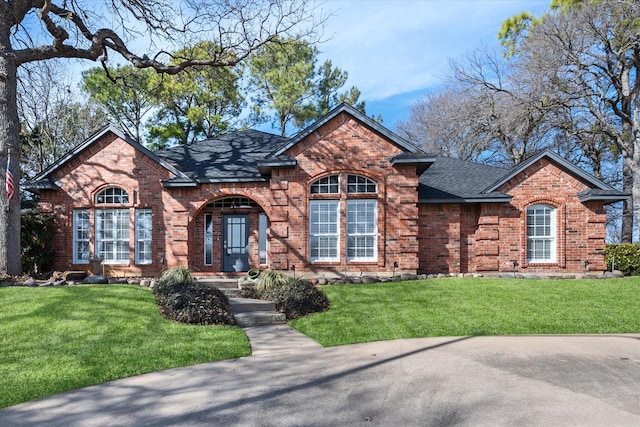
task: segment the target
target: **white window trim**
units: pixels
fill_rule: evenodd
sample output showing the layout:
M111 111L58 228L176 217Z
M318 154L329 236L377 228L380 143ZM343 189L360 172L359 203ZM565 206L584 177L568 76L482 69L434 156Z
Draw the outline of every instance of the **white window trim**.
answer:
M378 212L377 199L346 199L346 228L345 232L346 238L346 251L347 255L349 250L348 243L349 237L364 237L369 236L373 237L373 255L370 257L360 257L356 256L352 257L347 257L347 261L360 262L366 262L377 261L377 238ZM362 203L363 202L374 203L374 228L373 232L367 233L349 233L349 204Z
M527 262L533 264L550 264L557 263L557 208L551 205L543 204L535 204L527 207L526 214L526 220L527 256ZM531 236L529 232L529 209L546 208L550 209L550 236ZM544 241L546 240L550 240L550 251L549 258L529 258L529 248L532 241Z
M152 244L153 240L152 232L153 228L153 214L151 209L136 209L135 214L135 240L134 244L135 250L135 263L139 265L147 265L152 264L153 254ZM148 238L140 239L140 231L141 219L140 218L144 213L145 221L150 221L150 228L151 234ZM151 248L148 260L141 260L140 255L139 246L137 245L141 242L148 242ZM148 219L145 217L149 216Z
M102 209L96 210L95 237L96 255L102 257L102 264L122 265L127 265L130 261L130 255L129 251L130 241L130 214L129 209ZM111 239L101 239L100 227L101 223L100 213L102 212L126 212L127 216L129 220L127 224L127 237L120 239L115 238ZM128 249L126 258L118 259L106 259L102 256L102 252L100 250L101 243L105 241L120 242L124 242L126 240Z
M312 262L336 262L340 260L340 216L339 211L340 205L340 201L336 199L324 200L326 199L319 199L317 200L310 200L309 211L309 246L309 260ZM311 218L311 213L313 209L312 205L318 205L323 203L326 204L330 203L336 211L336 233L320 233L312 234L311 229L312 225ZM336 253L336 257L323 257L317 256L315 257L311 255L311 240L315 237L323 238L321 237L334 237L336 241L335 249Z
M90 245L90 235L85 239L78 239L78 231L79 221L78 217L80 213L86 213L87 217L87 227L91 226L90 225L90 210L86 209L79 209L73 211L73 241L72 245L73 257L73 264L89 264L90 258L91 257L87 257L87 259L82 259L78 258L78 246L80 242L86 243L89 248Z

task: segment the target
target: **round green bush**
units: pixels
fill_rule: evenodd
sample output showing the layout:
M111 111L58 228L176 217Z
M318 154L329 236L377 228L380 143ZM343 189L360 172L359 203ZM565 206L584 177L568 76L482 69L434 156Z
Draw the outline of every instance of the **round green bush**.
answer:
M278 311L283 312L289 320L295 319L310 314L324 311L329 308L329 301L325 293L308 281L297 279L290 279L277 285L263 290L259 292L261 298L275 302Z
M194 279L185 267L177 267L166 272L158 279L154 288L154 294L161 313L167 319L189 324L206 325L235 325L236 323L227 297L217 288L203 286Z

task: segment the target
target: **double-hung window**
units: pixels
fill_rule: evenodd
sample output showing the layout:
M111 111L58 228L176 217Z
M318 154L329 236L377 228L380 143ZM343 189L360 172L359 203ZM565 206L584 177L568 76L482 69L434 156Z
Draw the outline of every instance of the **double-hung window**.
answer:
M128 263L129 259L129 226L130 222L128 209L105 209L96 211L96 247L97 255L106 263L119 264Z
M310 242L310 261L326 261L330 262L339 260L339 200L312 200L310 203Z
M135 234L136 234L135 251L135 260L136 264L152 264L152 232L153 228L152 221L152 209L136 209Z
M532 205L527 208L527 261L530 263L551 263L556 262L556 209L552 206L541 204Z
M74 210L73 215L73 263L78 264L88 264L90 256L90 211L87 209L81 209L79 210Z
M377 256L377 200L363 200L356 199L346 201L346 215L347 259L351 261L368 261L375 260Z

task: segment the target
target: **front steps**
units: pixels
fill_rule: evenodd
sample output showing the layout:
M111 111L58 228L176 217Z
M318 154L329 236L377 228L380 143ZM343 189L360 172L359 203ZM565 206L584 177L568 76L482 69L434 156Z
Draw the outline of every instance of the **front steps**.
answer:
M276 311L275 303L268 301L242 298L242 291L239 287L237 278L199 277L197 279L200 284L220 289L229 299L234 317L238 326L243 328L255 326L277 325L286 323L286 316L282 313Z
M229 302L235 319L238 326L243 328L255 326L261 326L282 324L286 323L286 318L285 314L276 311L275 303L268 301L243 298L229 298Z

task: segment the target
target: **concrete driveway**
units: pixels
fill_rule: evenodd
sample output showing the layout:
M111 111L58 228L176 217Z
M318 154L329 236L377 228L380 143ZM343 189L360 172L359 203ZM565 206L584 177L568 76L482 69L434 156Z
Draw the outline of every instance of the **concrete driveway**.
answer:
M621 426L640 425L640 335L487 337L434 338L380 342L323 349L285 325L247 329L254 351L254 356L148 374L70 392L0 411L0 426L382 426L430 426L469 425Z

